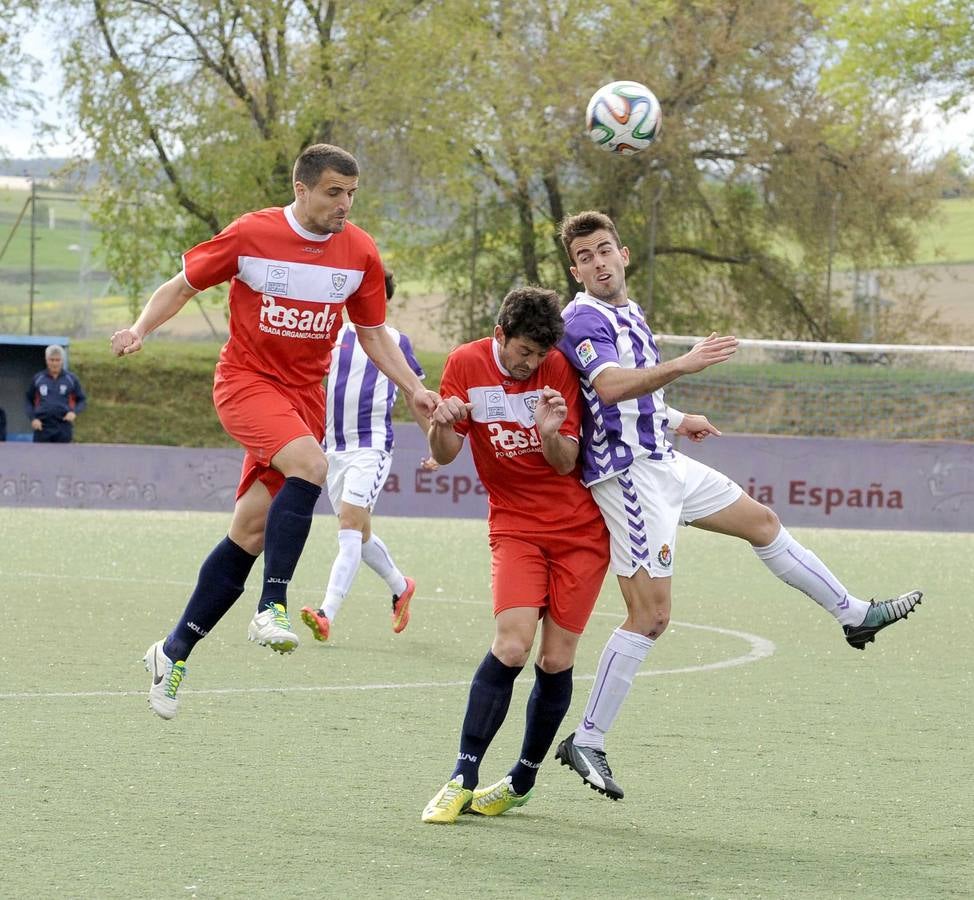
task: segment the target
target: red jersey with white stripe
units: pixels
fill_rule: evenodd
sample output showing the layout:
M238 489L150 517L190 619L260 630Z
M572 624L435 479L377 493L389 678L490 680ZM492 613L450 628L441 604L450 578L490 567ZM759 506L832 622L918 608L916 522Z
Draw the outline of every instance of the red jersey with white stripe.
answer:
M348 222L340 233L322 235L307 231L296 220L292 207L266 209L242 215L215 237L189 250L183 257L184 276L191 286L200 291L229 280L229 339L221 351L219 368L230 367L260 374L290 386L320 384L327 371L331 351L346 308L351 321L362 326L383 326L386 308L383 266L375 243L365 231Z
M501 363L494 338L487 338L457 347L447 358L439 391L442 397L455 396L474 405L465 420L454 425L456 433L468 437L477 472L489 496L489 533L521 536L536 544L539 533L578 530L580 540L592 539L587 527L596 522L601 529L601 515L588 490L580 484L578 471L565 475L558 474L545 459L534 414L542 389L547 385L564 395L569 411L559 433L578 442L581 419L578 380L572 367L558 349L552 349L532 376L523 382L514 379Z

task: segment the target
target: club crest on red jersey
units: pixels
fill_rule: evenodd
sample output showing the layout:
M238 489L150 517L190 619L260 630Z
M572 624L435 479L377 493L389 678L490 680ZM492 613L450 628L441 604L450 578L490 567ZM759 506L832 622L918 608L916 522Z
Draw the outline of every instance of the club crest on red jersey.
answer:
M344 286L348 277L346 273L336 273L332 273L332 283L336 291L337 290L341 290Z

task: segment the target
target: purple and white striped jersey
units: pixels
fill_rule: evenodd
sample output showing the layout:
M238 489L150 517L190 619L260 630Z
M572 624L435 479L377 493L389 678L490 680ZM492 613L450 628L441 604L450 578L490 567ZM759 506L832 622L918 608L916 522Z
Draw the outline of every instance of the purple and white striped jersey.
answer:
M391 451L394 441L392 422L392 410L399 390L371 361L358 342L355 327L346 322L337 334L326 385L326 410L325 435L322 445L326 452L340 452L368 448ZM386 330L398 343L409 366L421 379L425 374L406 335L387 325Z
M578 372L584 407L582 430L582 482L589 485L605 480L626 469L635 458L647 456L656 460L673 457L673 451L666 437L667 411L662 388L648 395L614 404L603 404L592 385L594 378L607 367L616 366L631 369L651 368L660 362L659 351L641 310L632 300L619 308L580 291L562 312L566 330L559 347Z

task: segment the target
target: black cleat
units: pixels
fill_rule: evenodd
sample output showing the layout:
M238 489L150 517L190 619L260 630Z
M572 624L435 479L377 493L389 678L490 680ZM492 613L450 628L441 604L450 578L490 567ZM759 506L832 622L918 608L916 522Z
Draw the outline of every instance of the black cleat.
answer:
M593 748L575 746L572 733L558 745L555 755L562 765L567 765L581 777L589 786L613 800L621 800L624 796L623 789L614 781L604 751Z
M863 650L866 644L875 640L876 633L895 622L906 618L921 603L922 591L912 591L897 598L879 602L871 601L864 620L860 625L854 626L845 625L843 628L847 641L853 648Z

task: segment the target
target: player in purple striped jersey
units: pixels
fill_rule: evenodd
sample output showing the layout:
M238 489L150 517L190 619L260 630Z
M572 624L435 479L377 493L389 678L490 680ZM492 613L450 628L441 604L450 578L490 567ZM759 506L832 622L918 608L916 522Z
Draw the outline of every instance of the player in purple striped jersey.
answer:
M735 351L736 339L713 334L679 358L663 363L651 331L638 305L628 298L625 270L630 258L610 217L591 211L565 218L559 232L575 278L584 288L563 311L567 330L559 346L578 371L586 407L582 433L583 482L590 487L610 530L612 562L629 613L624 624L613 633L604 649L581 725L558 746L556 756L594 788L616 800L623 796L605 758L605 739L630 689L635 673L669 623L677 525L686 524L746 540L774 575L810 596L842 625L848 644L861 650L881 629L907 616L921 600L919 590L878 603L853 597L827 567L788 533L772 510L748 496L726 476L674 450L667 439L668 428L697 442L719 433L704 416L682 414L665 406L662 388L671 381L727 360Z
M338 541L339 551L333 563L321 608L303 607L300 614L317 641L325 641L362 562L385 580L392 594L392 627L395 634L405 630L416 582L402 574L382 541L371 529L371 513L390 472L394 441L392 414L398 391L395 385L373 364L358 341L355 329L346 323L337 334L327 379L325 433L322 445L328 461L327 491L339 521ZM387 331L399 346L409 366L421 380L425 375L407 336L386 325ZM393 272L385 270L386 301L393 297L395 286ZM414 413L417 422L426 433L430 426L429 420ZM438 468L429 458L421 463L426 468Z

